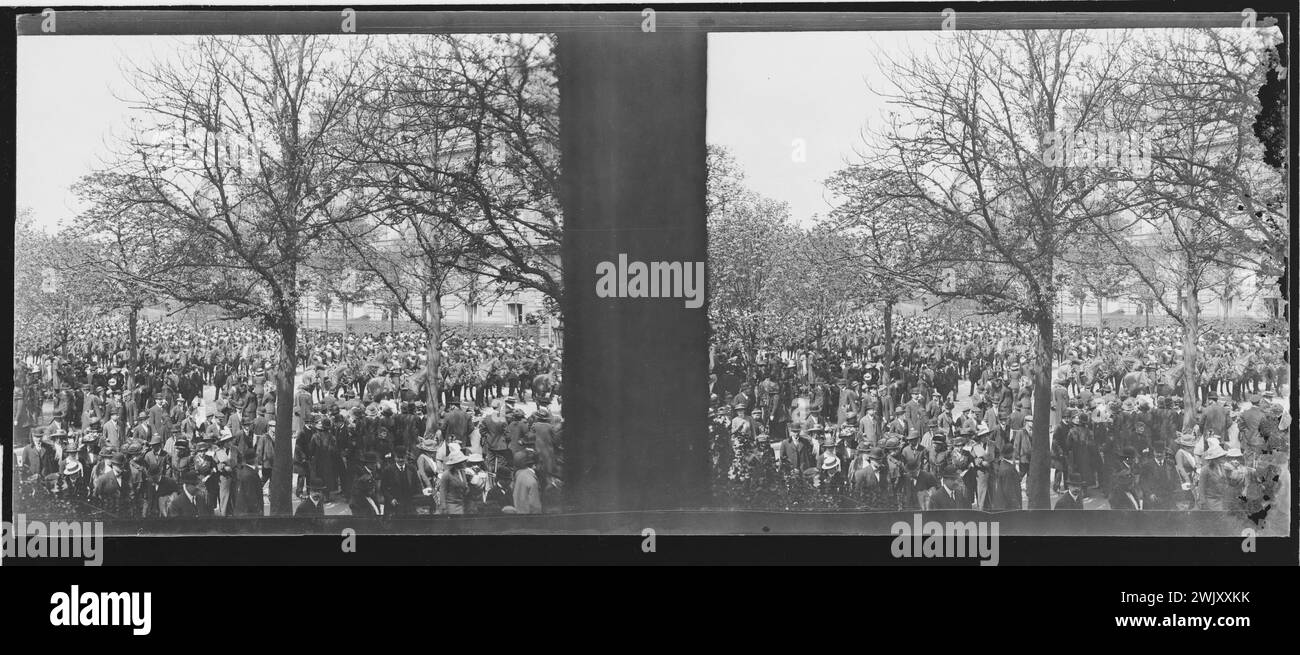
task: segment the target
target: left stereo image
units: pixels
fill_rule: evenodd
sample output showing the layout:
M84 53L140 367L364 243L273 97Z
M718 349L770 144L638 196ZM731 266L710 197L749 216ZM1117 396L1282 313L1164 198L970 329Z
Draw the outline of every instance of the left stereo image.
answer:
M220 36L19 36L17 44L16 225L14 235L14 433L13 510L32 520L104 520L108 533L220 532L223 517L383 515L412 524L444 515L554 513L564 509L563 388L559 101L553 34L347 35Z

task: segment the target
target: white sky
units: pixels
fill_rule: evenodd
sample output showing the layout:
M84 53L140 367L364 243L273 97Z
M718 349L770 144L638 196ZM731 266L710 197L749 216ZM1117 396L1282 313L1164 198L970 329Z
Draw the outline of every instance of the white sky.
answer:
M790 203L792 219L806 224L814 214L825 215L829 210L822 183L853 156L854 146L861 148L861 130L868 125L878 126L888 108L884 99L870 92L867 86L889 92L895 91L878 70L877 59L882 55L898 58L913 50L928 50L936 40L937 32L717 33L709 36L707 141L730 150L744 174L747 187L765 196ZM793 140L802 138L806 146L806 162L793 161Z
M165 36L19 36L16 51L16 206L31 208L37 224L52 231L59 222L70 218L81 209L69 187L94 168L108 155L112 136L123 134L130 115L130 104L113 96L132 96L121 69L131 61L142 65L156 58L164 58L187 37Z

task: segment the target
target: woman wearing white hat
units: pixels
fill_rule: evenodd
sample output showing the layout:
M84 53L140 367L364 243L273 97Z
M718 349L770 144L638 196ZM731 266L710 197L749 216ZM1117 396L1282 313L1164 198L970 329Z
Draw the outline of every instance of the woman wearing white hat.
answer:
M465 514L465 499L469 489L469 484L464 469L464 465L468 458L464 453L457 449L448 452L444 465L445 469L439 477L437 489L439 514L460 515Z
M1198 499L1198 509L1223 511L1226 506L1226 502L1229 492L1228 469L1224 466L1227 453L1216 440L1211 440L1210 444L1202 457L1205 463L1199 472Z

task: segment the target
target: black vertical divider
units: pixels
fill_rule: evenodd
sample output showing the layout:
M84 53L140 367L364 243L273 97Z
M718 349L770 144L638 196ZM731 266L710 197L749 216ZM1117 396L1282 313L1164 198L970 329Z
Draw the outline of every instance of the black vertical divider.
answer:
M565 503L567 511L668 509L707 506L709 497L707 402L707 308L688 309L682 299L597 298L596 265L625 253L630 261L706 261L705 192L706 33L578 32L560 34L558 43L564 219L564 385Z

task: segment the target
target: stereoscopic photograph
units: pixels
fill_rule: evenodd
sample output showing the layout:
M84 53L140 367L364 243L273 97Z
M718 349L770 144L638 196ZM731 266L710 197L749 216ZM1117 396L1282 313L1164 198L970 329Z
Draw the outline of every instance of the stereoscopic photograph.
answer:
M711 34L709 41L708 198L711 445L714 502L718 507L788 511L1034 510L1227 512L1223 521L1286 535L1289 527L1292 352L1283 289L1290 236L1283 52L1278 28L1078 29L950 31L937 13L931 31Z
M14 235L14 437L13 508L27 517L104 521L109 529L147 534L174 519L211 519L188 530L221 532L223 517L375 516L416 520L448 515L539 514L563 508L562 383L558 93L552 34L494 34L174 36L73 36L36 34L17 38L17 216Z

